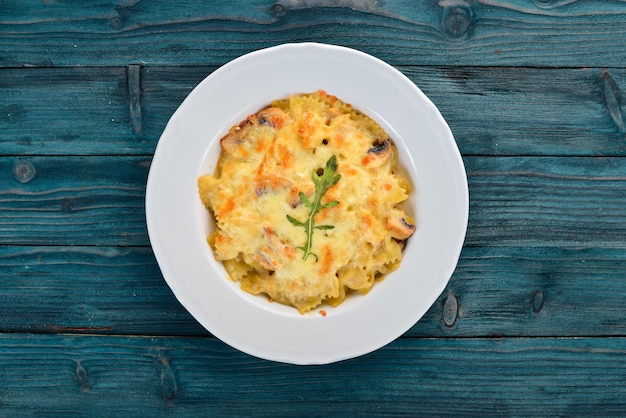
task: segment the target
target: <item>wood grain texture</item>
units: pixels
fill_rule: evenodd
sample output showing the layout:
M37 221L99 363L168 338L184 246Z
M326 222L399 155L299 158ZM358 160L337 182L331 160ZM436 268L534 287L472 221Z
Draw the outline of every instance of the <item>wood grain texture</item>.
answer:
M486 68L448 67L437 69L417 67L399 67L433 101L449 124L463 155L477 155L618 156L626 156L626 132L623 125L626 114L626 73L621 69L605 69L591 68L575 69L513 68L491 67Z
M141 79L142 101L145 137L151 139L159 137L166 126L169 119L186 97L200 82L214 71L216 67L199 66L187 67L171 67L147 66L142 69Z
M626 156L626 134L623 121L626 117L626 100L622 92L626 87L626 71L619 69L566 69L450 67L440 68L401 66L400 70L416 84L437 106L449 125L463 155L539 155ZM146 67L142 77L143 100L146 119L146 135L150 138L160 135L169 118L191 89L212 71L213 67Z
M0 416L338 416L626 416L626 279L626 9L626 1L575 0L337 0L253 0L244 2L157 0L103 0L95 2L0 0ZM465 160L470 190L470 216L467 238L456 270L447 287L423 318L400 338L380 350L355 359L324 366L303 367L258 360L229 347L206 332L178 302L163 279L149 245L144 216L145 181L157 141L174 110L203 78L230 60L251 51L288 42L308 41L345 45L378 56L403 72L427 94L448 122Z
M623 336L626 332L626 324L623 320L623 308L626 304L626 249L598 248L552 248L466 247L463 251L457 268L447 287L422 320L406 333L405 337L474 337L489 336L508 337L531 336ZM0 332L134 334L192 336L209 335L184 309L175 299L161 275L149 248L96 247L0 246L0 301L4 314L0 316ZM224 280L206 275L208 280Z
M479 246L544 246L625 248L626 241L626 160L622 158L486 157L466 157L464 161L468 172L470 192L470 215L466 245ZM149 159L144 157L8 157L0 158L0 191L3 197L0 203L0 245L149 245L144 216L144 195Z
M626 250L622 248L593 248L584 246L571 248L545 247L476 247L468 246L463 249L457 268L444 292L428 312L406 335L413 336L431 337L460 336L474 337L487 336L515 337L520 336L624 336L626 331L623 315L626 299Z
M4 155L94 155L147 154L153 152L156 141L147 142L133 130L129 103L131 95L127 78L128 69L123 67L110 68L62 68L0 69L0 152Z
M156 65L219 65L253 50L286 42L317 41L350 46L378 56L394 65L412 64L433 65L470 65L606 67L626 60L626 6L621 2L495 0L458 2L394 1L258 0L247 2L245 8L236 3L216 1L178 4L170 1L140 1L72 3L5 0L0 6L0 67L151 64Z
M0 244L19 245L125 245L149 245L144 212L145 187L150 159L143 157L70 157L0 158L0 196Z
M197 323L177 301L163 279L150 248L144 247L18 246L0 246L0 282L2 286L0 301L4 313L0 317L0 332L141 334L158 335L207 335L206 331Z
M502 158L482 157L468 158L466 162L470 192L470 213L466 245L495 246L543 246L547 244L568 248L596 246L622 248L626 247L626 158L574 158L518 157Z
M301 415L328 416L342 411L359 416L438 415L523 416L598 416L617 416L626 414L625 388L626 357L624 338L572 339L403 339L367 356L325 366L294 366L258 360L238 352L213 339L97 337L2 335L0 339L0 413L18 412L25 415L82 416L110 411L123 416L196 416Z
M405 66L398 68L421 88L440 110L450 126L463 155L626 156L626 100L622 92L626 90L626 71L622 69L552 69L488 67L444 67L440 68ZM131 66L127 68L70 68L0 69L0 155L152 155L157 142L170 117L186 96L199 82L213 71L216 67L147 67Z

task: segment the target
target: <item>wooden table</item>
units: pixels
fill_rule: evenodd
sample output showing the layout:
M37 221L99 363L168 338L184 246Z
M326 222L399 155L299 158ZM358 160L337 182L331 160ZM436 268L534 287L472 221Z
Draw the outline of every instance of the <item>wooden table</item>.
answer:
M0 416L45 416L374 415L626 415L626 95L626 3L618 1L537 0L449 1L331 1L277 0L188 2L126 0L91 2L0 0ZM450 125L466 164L471 198L468 234L459 264L445 291L422 320L398 340L369 355L325 366L295 366L260 360L236 351L210 335L177 302L162 277L151 250L144 217L145 181L156 144L169 117L197 82L228 61L253 50L284 43L312 41L350 46L381 58L407 75L432 99Z

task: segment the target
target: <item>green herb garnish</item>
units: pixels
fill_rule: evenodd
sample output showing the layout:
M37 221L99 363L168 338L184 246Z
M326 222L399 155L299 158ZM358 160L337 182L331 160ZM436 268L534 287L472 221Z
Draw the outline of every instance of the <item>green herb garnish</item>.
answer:
M296 248L304 251L303 261L307 259L309 255L314 256L317 263L318 256L311 251L313 234L315 229L322 230L327 230L335 228L331 225L314 225L314 216L322 209L331 208L338 205L339 201L332 201L321 205L321 200L324 194L341 179L341 175L336 174L337 166L337 157L333 155L327 162L321 178L315 170L312 171L312 179L315 185L315 195L312 203L303 192L299 192L300 199L310 211L308 219L304 222L299 221L287 214L287 218L293 225L304 227L307 237L306 246Z

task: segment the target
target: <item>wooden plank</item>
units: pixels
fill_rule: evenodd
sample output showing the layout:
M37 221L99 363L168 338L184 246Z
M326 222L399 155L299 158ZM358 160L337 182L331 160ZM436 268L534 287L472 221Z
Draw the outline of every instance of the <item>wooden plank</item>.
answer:
M466 245L485 246L543 246L547 244L567 248L598 246L623 249L626 245L626 158L575 158L513 157L503 158L481 157L464 159L467 168L470 191L470 214Z
M78 416L101 415L103 411L112 411L121 416L178 416L321 415L396 416L400 415L561 416L620 416L626 414L625 385L626 357L624 338L539 339L401 339L376 352L359 358L324 366L294 366L258 360L238 352L213 339L13 335L0 335L0 399L3 415L39 415Z
M626 249L602 248L570 248L465 247L457 268L447 288L424 317L405 335L414 337L547 336L619 336L626 334L626 324L623 320L623 308L626 304ZM161 275L149 248L93 247L0 246L0 305L5 313L0 318L0 332L136 334L192 336L204 336L208 334L184 309L175 299Z
M457 268L444 292L427 313L406 335L431 337L528 336L623 336L626 332L626 325L622 319L626 301L626 249L583 246L570 248L546 247L473 247L463 249Z
M171 67L145 66L142 72L142 99L145 133L146 138L159 138L170 118L189 93L206 77L214 71L216 67L199 66L195 67Z
M497 68L470 68L401 66L400 70L422 89L440 110L450 127L463 155L539 155L626 156L626 130L624 122L626 115L626 100L622 99L621 90L626 90L626 71L619 69L575 69ZM212 71L212 67L146 67L143 77L143 95L148 137L160 135L169 118L191 89ZM606 94L615 96L613 101L606 99Z
M390 2L370 1L330 1L260 0L246 2L246 8L237 3L215 1L187 3L183 7L164 0L147 2L117 1L100 2L96 5L28 0L5 0L0 7L0 67L151 64L156 65L219 65L250 51L286 42L301 41L331 42L357 48L373 54L395 65L419 63L423 65L586 66L607 67L626 60L626 7L620 2L601 2L498 0L486 2L439 2L403 0Z
M125 67L109 68L62 68L6 69L0 70L0 151L4 155L48 155L147 154L154 149L156 141L146 141L132 129L129 105L129 89L127 71Z
M439 69L419 67L401 67L400 69L420 87L439 109L451 128L462 154L467 155L515 155L582 156L587 155L626 156L626 101L622 92L626 90L626 71L619 69L600 69L596 68L568 69L446 67Z
M438 107L449 124L463 155L539 155L626 156L626 103L621 92L626 89L626 69L542 69L520 68L441 68L408 66L399 68L420 87ZM0 69L0 155L151 155L168 120L186 96L199 82L213 71L216 67L146 67L132 66L128 68L70 68Z
M150 162L150 158L142 157L56 157L0 158L0 196L0 244L19 245L149 245L144 214L145 185Z
M0 281L3 285L0 300L4 313L0 318L0 329L4 332L37 332L56 333L73 332L88 333L170 335L208 335L205 331L176 300L163 279L149 247L17 246L0 246Z
M543 246L624 248L626 244L626 158L484 157L465 157L470 187L470 216L466 244L474 246ZM144 194L149 162L149 157L0 157L0 192L3 197L0 203L0 245L127 245L144 246L149 245L144 218Z

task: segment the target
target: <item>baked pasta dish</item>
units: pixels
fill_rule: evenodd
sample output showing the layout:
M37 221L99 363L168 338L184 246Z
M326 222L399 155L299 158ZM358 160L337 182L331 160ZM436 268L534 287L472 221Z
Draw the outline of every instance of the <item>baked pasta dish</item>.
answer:
M214 173L198 178L199 197L216 220L216 230L207 238L217 260L221 260L231 279L238 282L243 290L252 294L266 294L270 300L292 306L304 313L324 303L337 307L350 292L367 293L377 280L398 267L405 241L416 231L415 223L400 204L407 199L410 188L408 181L398 173L396 149L388 135L375 121L334 96L321 90L312 94L295 95L274 102L230 129L221 140L221 153Z

